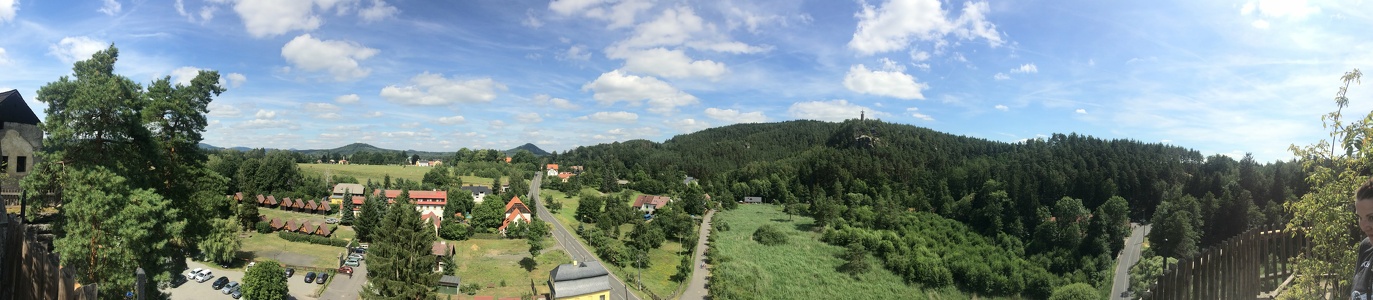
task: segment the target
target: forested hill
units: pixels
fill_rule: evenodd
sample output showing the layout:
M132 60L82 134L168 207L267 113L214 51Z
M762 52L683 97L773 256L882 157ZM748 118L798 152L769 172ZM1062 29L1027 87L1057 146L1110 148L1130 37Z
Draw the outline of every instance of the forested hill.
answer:
M1127 203L1130 220L1151 222L1156 209L1169 209L1168 215L1185 215L1191 222L1170 241L1184 241L1158 250L1184 256L1257 225L1284 221L1287 217L1279 204L1307 192L1299 164L1291 162L1256 163L1250 156L1238 161L1223 155L1204 156L1194 149L1132 140L1107 140L1075 134L1055 134L1047 138L1011 143L948 134L920 127L869 120L850 120L840 123L809 121L733 125L677 136L662 143L640 140L581 147L555 157L556 163L586 166L587 174L578 180L605 190L616 190L615 179L629 179L627 187L647 193L674 194L683 189L682 176L698 177L705 191L722 200L761 195L768 202L798 205L799 212L810 214L821 225L889 230L906 226L876 215L903 212L927 212L955 220L1012 252L1054 263L1042 267L1062 276L1089 274L1106 269L1087 262L1058 262L1076 257L1095 257L1101 265L1121 244L1112 236L1081 231L1087 241L1100 240L1103 245L1075 247L1070 251L1048 246L1042 232L1048 220L1072 216L1074 211L1086 211L1072 220L1100 213L1104 203L1117 196Z
M532 154L537 157L542 157L551 154L531 143L527 143L525 144L508 150L502 151L508 156L513 156L522 150L528 151Z

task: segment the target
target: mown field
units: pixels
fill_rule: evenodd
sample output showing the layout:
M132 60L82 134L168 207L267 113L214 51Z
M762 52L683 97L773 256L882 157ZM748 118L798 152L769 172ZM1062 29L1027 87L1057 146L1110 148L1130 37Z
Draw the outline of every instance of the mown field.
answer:
M369 179L378 183L382 182L388 173L393 179L402 178L407 180L422 181L424 174L432 169L431 167L424 167L393 165L348 165L303 163L298 165L304 175L317 176L326 174L351 176L358 179L359 183L366 183ZM491 185L491 178L484 178L473 176L460 176L465 185ZM508 183L508 178L502 178L502 184Z
M681 257L678 253L683 250L683 245L675 240L669 240L664 242L660 248L654 249L648 252L649 267L642 270L641 275L638 269L631 266L622 268L606 264L609 270L625 280L627 284L633 284L637 278L642 278L645 288L662 297L668 297L678 289L681 285L670 280L671 276L676 273L676 268L680 261ZM546 204L551 198L563 203L562 209L554 214L555 218L565 225L571 233L586 245L586 240L576 232L576 228L579 223L575 219L576 208L579 203L579 195L573 195L569 198L566 194L555 190L541 188L540 192ZM621 225L622 240L628 240L628 233L632 230L633 225ZM649 295L636 290L634 293L643 299L650 299ZM593 188L584 188L583 192L597 193ZM623 205L631 205L631 202ZM693 243L696 241L687 241Z
M534 271L526 271L518 262L528 256L528 245L525 239L475 238L463 241L447 241L456 246L455 262L459 265L456 273L461 279L463 284L476 283L482 287L475 295L494 296L498 298L548 293L547 281L551 270L561 264L572 262L570 258L562 249L546 249L557 245L552 239L545 240L545 250L535 259L538 263ZM465 294L455 295L451 299L473 299ZM439 299L449 299L444 294ZM505 286L501 286L501 281L505 281Z
M711 266L713 280L727 278L749 290L744 299L968 299L970 296L950 287L932 290L906 284L900 277L884 269L875 258L870 258L871 270L856 279L836 269L844 262L837 256L845 249L820 242L818 233L798 230L811 228L814 219L797 215L789 222L789 216L782 212L780 206L756 204L741 205L735 210L717 212L712 221L717 234L712 246L718 257L724 257ZM770 224L783 230L788 236L787 245L765 246L752 239L753 231L765 224ZM721 224L727 224L731 230L720 231Z

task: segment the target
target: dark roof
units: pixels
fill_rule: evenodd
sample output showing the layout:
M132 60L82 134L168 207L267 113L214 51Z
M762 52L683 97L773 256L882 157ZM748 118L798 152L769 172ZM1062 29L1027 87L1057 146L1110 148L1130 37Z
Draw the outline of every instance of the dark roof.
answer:
M439 283L440 286L450 286L455 287L460 286L460 277L451 275L445 275L440 278Z
M583 262L579 264L563 264L550 271L550 277L552 281L550 285L551 292L554 297L568 297L588 294L610 290L608 271L598 262Z
M550 276L553 281L564 281L604 276L608 275L607 270L598 262L593 261L591 262L581 262L578 264L562 264L552 270Z
M0 92L0 122L9 122L36 125L41 121L27 104L17 90L8 90L10 91Z
M487 194L491 194L492 192L491 188L486 186L464 186L460 189L467 190L474 194L482 193Z
M762 198L760 197L745 197L744 200L744 202L749 203L762 203Z

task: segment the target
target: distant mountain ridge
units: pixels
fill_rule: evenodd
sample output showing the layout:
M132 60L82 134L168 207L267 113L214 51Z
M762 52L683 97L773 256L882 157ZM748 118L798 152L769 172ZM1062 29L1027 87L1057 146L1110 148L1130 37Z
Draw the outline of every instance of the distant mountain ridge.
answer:
M333 154L350 155L361 152L380 153L400 152L401 150L386 149L378 147L365 143L353 143L348 145L330 149L279 149L267 148L267 150L284 150L298 152L307 155ZM507 155L512 155L521 150L526 150L537 156L551 155L532 143L527 143L511 149L501 151ZM450 157L456 152L436 152L412 150L403 150L408 154L417 154L423 158L445 158ZM205 143L198 144L202 149L211 150L222 150L227 149L241 151L248 151L256 148L242 147L220 147Z

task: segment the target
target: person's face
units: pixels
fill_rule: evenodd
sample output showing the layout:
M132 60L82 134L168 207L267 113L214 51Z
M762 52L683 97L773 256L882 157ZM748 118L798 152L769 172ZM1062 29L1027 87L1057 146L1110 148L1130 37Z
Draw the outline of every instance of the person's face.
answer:
M1356 200L1355 211L1358 216L1360 230L1373 241L1373 199L1367 200Z

